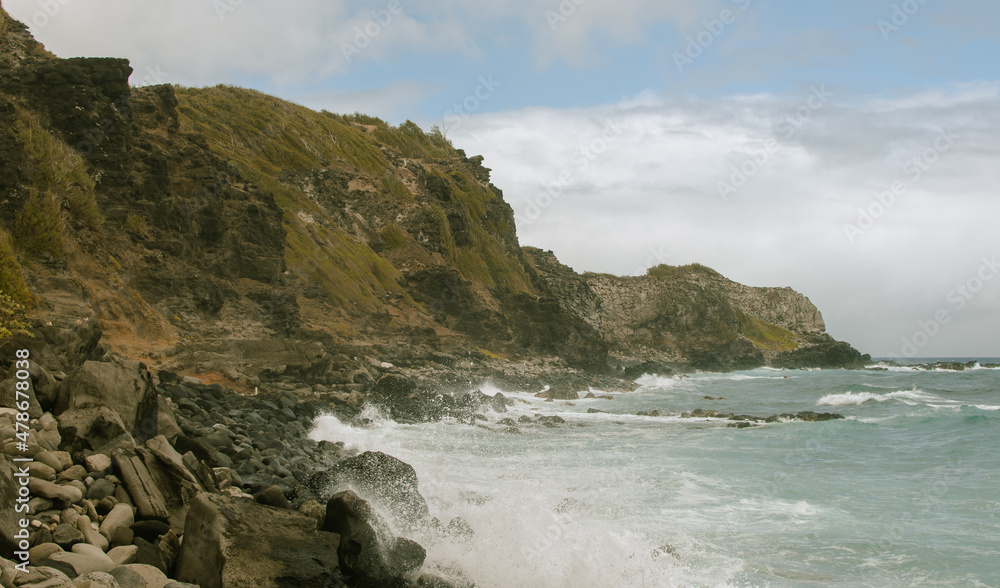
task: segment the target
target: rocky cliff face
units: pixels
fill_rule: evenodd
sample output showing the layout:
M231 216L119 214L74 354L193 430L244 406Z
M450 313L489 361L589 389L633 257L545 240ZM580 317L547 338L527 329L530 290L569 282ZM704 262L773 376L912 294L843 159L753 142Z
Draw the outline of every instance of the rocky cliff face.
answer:
M0 10L0 290L28 308L32 329L53 339L80 339L79 357L52 357L53 370L99 356L107 349L169 369L199 374L247 387L270 381L350 394L368 382L355 373L370 355L407 366L453 366L469 360L556 358L570 367L600 373L612 366L654 361L681 367L724 369L784 361L794 364L827 362L821 347L830 343L816 307L790 290L745 288L711 272L687 272L679 279L578 276L549 255L519 246L512 212L479 156L469 157L435 132L426 133L411 123L394 127L373 117L315 112L254 91L228 87L193 89L168 86L129 87L129 61L110 58L56 59ZM46 354L44 340L18 341ZM855 365L847 355L831 365Z
M723 369L756 367L762 365L860 367L862 358L856 353L824 359L831 349L842 349L825 332L825 326L820 312L806 297L788 288L754 288L735 283L708 268L698 265L682 267L659 266L643 277L620 277L603 274L579 274L558 262L552 252L525 248L535 268L566 310L596 330L610 350L612 363L627 367L639 363L657 363L676 368ZM810 349L811 362L802 360L805 349Z

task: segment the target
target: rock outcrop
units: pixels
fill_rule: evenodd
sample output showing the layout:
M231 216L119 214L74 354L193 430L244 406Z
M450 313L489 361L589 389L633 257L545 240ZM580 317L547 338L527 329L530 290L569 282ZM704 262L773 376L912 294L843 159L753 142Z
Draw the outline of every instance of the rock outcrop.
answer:
M754 288L732 282L711 269L696 264L683 267L659 266L651 269L648 276L622 277L600 274L579 274L559 262L552 252L526 248L533 265L568 313L578 317L599 333L609 350L612 362L626 369L640 364L649 371L660 369L699 369L709 371L745 369L767 365L779 367L864 367L862 355L845 343L836 341L827 335L821 313L806 297L788 288Z

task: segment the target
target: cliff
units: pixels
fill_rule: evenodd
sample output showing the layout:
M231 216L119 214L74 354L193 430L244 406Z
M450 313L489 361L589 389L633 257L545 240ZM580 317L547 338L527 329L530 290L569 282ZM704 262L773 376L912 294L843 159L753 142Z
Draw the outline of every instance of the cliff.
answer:
M157 366L246 388L273 382L294 389L336 393L355 402L371 383L358 372L389 362L406 367L450 368L471 360L489 364L546 358L545 365L619 376L614 368L661 364L657 369L729 369L767 364L856 367L861 355L826 336L819 312L803 297L787 289L755 289L738 285L706 269L683 269L670 276L634 278L577 275L548 254L519 245L513 213L480 156L468 157L435 130L427 133L409 121L397 127L373 117L318 112L250 90L225 86L197 89L163 85L131 88L129 61L111 58L56 59L0 8L0 288L7 296L5 326L35 331L34 340L17 334L15 343L33 347L57 373L110 350Z
M647 276L625 277L590 273L581 275L559 262L552 252L525 247L526 255L565 310L597 331L609 349L610 363L627 369L639 365L651 370L660 365L676 369L727 370L752 368L767 365L781 367L862 367L862 356L846 344L833 340L826 332L821 313L806 297L788 288L753 288L733 282L709 268L696 264L679 267L661 265L649 269Z

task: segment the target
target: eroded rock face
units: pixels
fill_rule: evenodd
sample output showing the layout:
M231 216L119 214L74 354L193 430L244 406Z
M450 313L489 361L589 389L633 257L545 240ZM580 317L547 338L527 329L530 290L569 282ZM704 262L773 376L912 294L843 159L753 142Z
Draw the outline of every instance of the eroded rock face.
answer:
M195 498L188 513L176 576L178 580L197 584L203 588L220 588L234 586L300 586L304 588L316 588L333 585L330 580L338 577L338 550L341 540L337 534L323 530L317 532L315 519L293 511L264 506L253 501L214 494L202 493Z
M565 309L597 331L608 347L610 356L627 370L636 364L712 371L753 368L764 365L828 367L862 367L861 355L846 344L839 344L825 333L825 324L819 311L809 299L789 288L757 288L736 283L705 267L676 268L672 274L663 276L620 277L602 274L578 274L558 261L551 252L526 248L541 277Z

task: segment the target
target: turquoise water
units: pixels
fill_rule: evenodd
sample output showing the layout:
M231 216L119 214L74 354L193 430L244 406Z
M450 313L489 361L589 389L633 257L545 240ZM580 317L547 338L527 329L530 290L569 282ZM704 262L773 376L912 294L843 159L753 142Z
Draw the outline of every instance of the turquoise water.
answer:
M696 374L683 379L643 376L639 390L602 399L547 403L533 397L534 391L503 391L518 400L507 414L486 414L492 423L503 417L558 415L567 422L554 427L520 424L520 434L496 432L454 422L402 425L382 420L374 428L353 428L327 416L318 420L314 436L393 454L414 466L433 514L444 522L461 516L475 532L471 538L447 538L428 529L414 537L428 547L427 570L489 586L1000 586L1000 370L930 371L894 367L887 371L808 371L763 369L727 374ZM822 422L781 422L745 429L729 428L724 420L679 418L679 413L696 408L763 416L807 410L842 413L846 420ZM663 417L638 417L633 413L656 409Z

